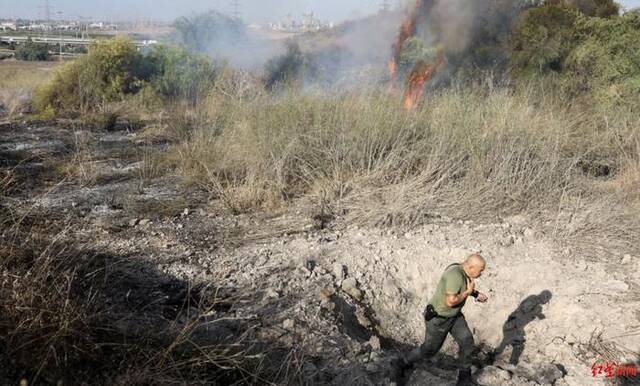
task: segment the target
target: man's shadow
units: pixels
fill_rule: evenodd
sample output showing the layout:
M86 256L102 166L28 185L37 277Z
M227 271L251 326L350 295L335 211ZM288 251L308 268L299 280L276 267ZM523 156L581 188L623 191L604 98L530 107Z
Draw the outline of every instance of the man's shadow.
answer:
M515 311L510 314L503 327L503 339L499 346L495 349L493 357L496 358L503 353L507 346L512 346L512 351L509 362L511 365L517 365L524 350L526 340L524 330L526 325L532 322L536 319L543 320L545 316L542 311L542 305L547 304L553 296L549 290L545 290L537 295L532 295L523 300Z

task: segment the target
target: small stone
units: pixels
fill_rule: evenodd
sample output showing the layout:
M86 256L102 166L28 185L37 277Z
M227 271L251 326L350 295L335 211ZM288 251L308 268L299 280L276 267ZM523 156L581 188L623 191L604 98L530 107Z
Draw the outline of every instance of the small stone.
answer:
M184 217L189 215L190 213L190 212L189 208L185 208L183 212L182 211L182 216Z
M381 348L381 344L380 339L378 336L374 335L373 334L369 340L369 343L373 350L380 350Z
M396 296L397 296L400 291L398 287L395 284L394 280L390 278L386 278L383 284L383 293L388 296L392 298Z
M321 300L330 300L331 298L335 293L335 292L334 288L330 287L324 287L320 292L320 296Z
M138 218L134 218L129 220L128 224L130 227L134 227L139 223L139 219Z
M483 384L491 385L496 384L500 384L511 379L511 374L507 371L495 366L488 366L483 369L481 373L477 379L478 383Z
M412 236L411 232L406 232L404 236L406 240L407 239L411 239L412 237Z
M144 219L140 220L138 224L141 226L146 226L151 224L153 222L149 219Z
M337 281L341 281L345 279L346 277L346 267L340 263L336 262L337 263L334 263L332 267L334 276L335 276Z
M182 224L178 224L177 227L177 229L183 229L184 227L184 225Z
M336 306L336 304L330 301L322 301L321 304L321 308L325 309L332 312L333 311L335 310Z
M361 300L362 298L362 293L357 287L357 282L355 278L351 277L346 279L342 281L341 287L344 292L348 294L352 297L357 300Z
M305 263L305 267L311 272L313 272L316 266L317 266L315 261L313 260L307 260Z
M312 272L305 266L300 266L298 269L298 273L306 278L310 277L312 274Z
M283 328L287 330L291 330L294 329L295 325L295 321L292 319L288 319L283 322Z
M502 242L502 246L507 247L512 246L515 242L515 237L512 235L510 235L506 237L505 238Z
M629 254L625 254L622 259L621 264L627 264L631 263L632 259L631 255Z
M265 292L266 297L269 298L276 299L280 297L280 294L273 288L268 288Z
M321 276L325 275L327 272L324 268L319 265L317 265L313 270L313 271L316 275Z
M367 363L365 366L366 371L370 373L374 373L379 371L379 366L373 363Z
M358 308L355 313L356 318L359 324L364 327L367 328L371 327L372 325L371 321L369 320L364 311L362 308Z
M523 231L524 238L531 239L535 238L535 232L533 229L529 228L525 228Z
M618 280L610 280L602 284L603 289L604 289L609 292L616 293L625 292L629 290L629 285L626 283L622 281Z
M563 372L555 365L550 363L536 363L532 364L524 363L520 363L515 371L515 374L520 377L536 382L537 384L546 385L553 384L564 376Z

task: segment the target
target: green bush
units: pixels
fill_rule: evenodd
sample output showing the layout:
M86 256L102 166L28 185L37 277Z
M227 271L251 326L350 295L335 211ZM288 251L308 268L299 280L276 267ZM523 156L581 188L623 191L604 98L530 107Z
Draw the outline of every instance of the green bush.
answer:
M153 70L152 86L157 93L164 96L181 98L194 103L206 96L210 91L213 84L220 71L219 66L205 56L189 53L185 48L162 45L154 48L147 58Z
M563 4L548 4L541 7L534 8L526 12L521 23L515 31L512 38L513 46L511 56L511 66L522 73L529 74L544 73L548 71L561 71L564 61L576 44L576 32L574 26L575 22L579 16L579 12Z
M109 102L123 100L127 94L133 93L141 87L142 57L132 42L125 38L117 38L112 40L97 42L91 48L88 54L59 68L54 74L49 82L36 91L35 104L39 111L67 112L74 110L86 111L100 107Z
M57 114L65 114L77 112L102 111L109 103L122 101L146 87L151 87L159 96L185 99L193 103L208 92L218 72L215 64L205 57L188 53L183 49L162 46L155 48L147 55L140 53L131 40L124 38L117 38L112 40L98 42L91 47L88 54L57 69L50 81L37 90L34 101L37 109L45 118L51 118Z
M527 11L513 36L510 63L514 75L528 78L542 76L553 81L554 86L564 91L566 98L586 97L604 106L614 103L634 103L640 95L640 15L631 12L621 16L610 15L612 8L606 12L609 2L593 1L596 6L583 8L572 6L560 1L555 1Z
M610 0L571 0L567 3L571 6L577 9L582 13L588 16L594 16L607 18L617 16L619 13L619 7L614 1Z
M288 41L286 47L286 52L279 56L273 58L268 61L265 66L265 85L267 89L272 90L283 85L300 79L303 75L306 67L310 66L310 60L302 51L298 43L294 41Z
M44 61L48 60L49 56L49 52L47 44L37 43L34 42L29 38L25 44L17 46L15 50L15 57L20 60L31 61Z
M404 45L400 55L400 59L398 69L398 73L403 77L412 70L417 63L421 61L433 61L437 54L437 47L427 47L423 40L417 37L412 37L407 40Z
M630 13L620 17L610 18L594 18L580 17L576 23L576 30L580 42L568 55L565 62L566 76L574 93L586 90L601 104L620 103L635 103L640 95L640 14Z

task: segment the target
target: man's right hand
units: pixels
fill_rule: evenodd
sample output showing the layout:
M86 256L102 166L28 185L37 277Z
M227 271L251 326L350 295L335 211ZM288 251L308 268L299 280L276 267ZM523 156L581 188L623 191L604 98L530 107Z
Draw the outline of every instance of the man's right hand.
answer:
M470 278L468 278L467 283L467 290L465 291L467 294L467 296L469 296L474 292L475 288L475 283L474 279Z

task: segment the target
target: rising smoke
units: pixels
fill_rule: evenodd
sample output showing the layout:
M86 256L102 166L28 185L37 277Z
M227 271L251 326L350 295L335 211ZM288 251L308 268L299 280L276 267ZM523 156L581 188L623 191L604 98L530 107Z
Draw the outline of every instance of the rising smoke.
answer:
M241 21L212 10L207 12L179 18L174 22L175 31L169 38L174 43L184 45L192 51L208 55L215 59L228 61L234 67L254 70L262 68L265 62L270 58L283 51L282 45L277 42L252 34Z
M405 58L406 43L411 39L430 55L422 57L415 55L408 67L429 72L433 83L441 83L462 67L499 66L512 26L522 11L538 2L533 0L411 0L402 8L356 20L346 21L333 30L297 36L294 40L300 51L291 51L291 42L274 40L251 32L241 23L214 11L180 19L176 22L176 41L185 43L196 51L203 52L217 58L226 58L234 66L263 71L267 62L285 63L279 68L292 68L286 65L287 53L296 52L292 59L298 61L296 76L301 77L305 85L318 84L340 88L348 88L395 83L402 88L408 79L419 79L419 83L427 83L423 75L408 71L398 73L398 67ZM491 52L490 61L481 55ZM285 75L270 78L288 79ZM429 65L437 62L437 69Z

